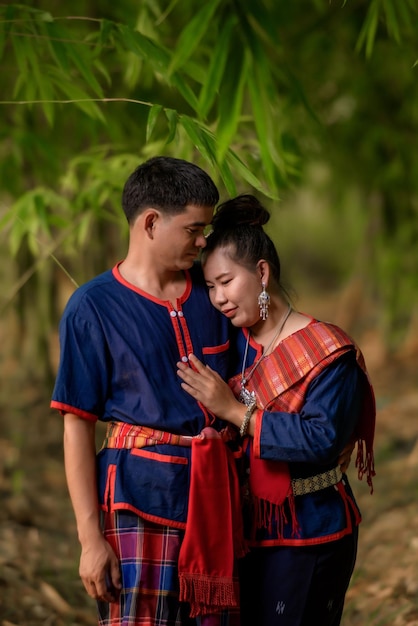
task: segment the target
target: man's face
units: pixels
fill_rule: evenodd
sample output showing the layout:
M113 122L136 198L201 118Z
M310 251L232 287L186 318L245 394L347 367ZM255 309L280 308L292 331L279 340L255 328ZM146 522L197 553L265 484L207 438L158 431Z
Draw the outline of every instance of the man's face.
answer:
M201 249L206 246L206 240L204 234L205 228L210 224L213 213L213 207L201 207L193 205L188 205L185 212L172 216L167 216L160 213L153 232L155 243L154 250L156 262L160 263L162 268L172 271L184 270L190 268L199 255Z

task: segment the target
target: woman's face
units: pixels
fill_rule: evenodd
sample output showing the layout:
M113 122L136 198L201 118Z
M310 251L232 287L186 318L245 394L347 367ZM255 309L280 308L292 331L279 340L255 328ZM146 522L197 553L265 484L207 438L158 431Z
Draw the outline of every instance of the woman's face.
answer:
M211 304L229 318L235 327L250 327L260 321L258 301L258 296L261 291L261 279L258 271L252 271L231 259L228 253L228 248L217 248L206 257L203 267L205 278L209 291Z

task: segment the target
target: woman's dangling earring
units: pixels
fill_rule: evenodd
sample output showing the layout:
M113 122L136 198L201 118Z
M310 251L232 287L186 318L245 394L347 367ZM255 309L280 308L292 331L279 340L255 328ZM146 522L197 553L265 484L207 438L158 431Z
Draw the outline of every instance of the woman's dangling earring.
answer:
M260 316L262 320L266 320L268 316L268 310L270 303L270 296L266 290L266 285L263 281L262 286L262 290L259 296L258 297L258 303L260 310Z

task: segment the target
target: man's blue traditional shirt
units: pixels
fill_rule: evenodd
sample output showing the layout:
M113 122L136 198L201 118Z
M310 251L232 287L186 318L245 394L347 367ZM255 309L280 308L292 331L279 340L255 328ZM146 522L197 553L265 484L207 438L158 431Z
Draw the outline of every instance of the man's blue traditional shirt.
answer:
M51 405L63 413L72 413L90 421L119 422L143 426L180 435L195 436L208 424L220 430L221 423L186 392L182 390L176 364L180 360L186 361L191 352L224 377L228 376L229 342L229 321L211 306L200 266L196 265L186 274L186 288L175 304L157 299L125 281L116 267L100 275L76 290L69 300L60 323L61 358ZM190 475L190 448L169 445L147 446L144 450L102 449L98 455L99 502L102 508L129 509L153 521L184 528L187 516Z

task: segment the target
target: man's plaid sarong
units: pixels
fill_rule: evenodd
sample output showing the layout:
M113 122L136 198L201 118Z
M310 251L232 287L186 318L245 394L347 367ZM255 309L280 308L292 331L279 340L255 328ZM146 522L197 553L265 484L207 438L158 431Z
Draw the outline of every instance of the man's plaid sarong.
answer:
M128 511L116 511L112 513L102 513L102 523L104 535L114 550L120 561L122 581L122 590L118 602L110 604L98 601L99 619L99 626L239 626L239 613L235 611L193 619L188 618L189 606L179 602L178 559L181 544L185 531L149 522Z

